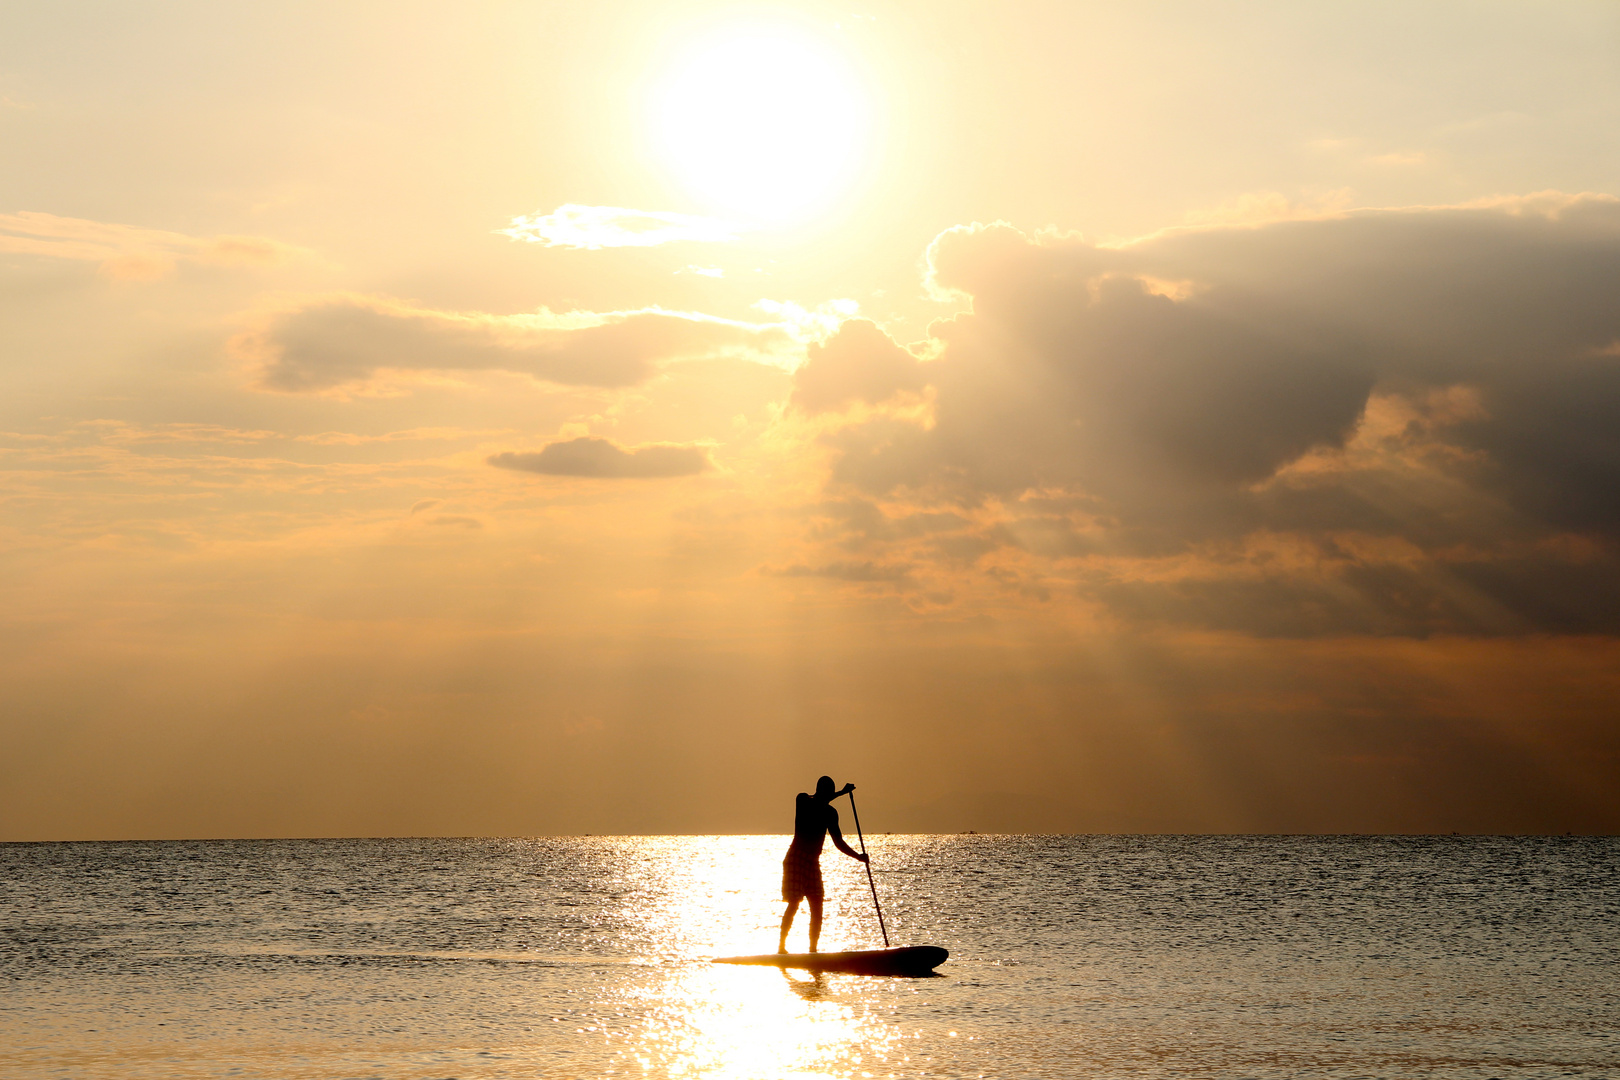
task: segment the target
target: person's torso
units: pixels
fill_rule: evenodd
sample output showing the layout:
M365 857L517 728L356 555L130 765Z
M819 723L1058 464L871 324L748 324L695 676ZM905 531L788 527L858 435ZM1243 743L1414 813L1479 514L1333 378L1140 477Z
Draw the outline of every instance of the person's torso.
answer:
M802 851L821 852L828 829L837 823L836 809L801 792L796 798L795 828L792 846Z

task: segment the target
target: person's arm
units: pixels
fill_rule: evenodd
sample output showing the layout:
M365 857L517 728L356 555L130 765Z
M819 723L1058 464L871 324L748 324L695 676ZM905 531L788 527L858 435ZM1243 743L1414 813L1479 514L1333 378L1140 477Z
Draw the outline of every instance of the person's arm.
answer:
M865 863L869 857L852 849L844 839L839 826L836 810L828 807L829 816L828 821L828 832L835 846L841 851L852 858Z

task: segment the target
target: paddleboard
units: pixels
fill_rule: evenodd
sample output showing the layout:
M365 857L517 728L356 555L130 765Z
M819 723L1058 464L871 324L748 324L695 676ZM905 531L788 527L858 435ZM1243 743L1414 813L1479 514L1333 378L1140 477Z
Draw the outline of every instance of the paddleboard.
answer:
M945 948L930 946L916 946L891 949L797 954L778 953L750 956L715 958L714 963L769 966L846 974L897 976L921 976L933 973L933 969L946 960L949 954Z

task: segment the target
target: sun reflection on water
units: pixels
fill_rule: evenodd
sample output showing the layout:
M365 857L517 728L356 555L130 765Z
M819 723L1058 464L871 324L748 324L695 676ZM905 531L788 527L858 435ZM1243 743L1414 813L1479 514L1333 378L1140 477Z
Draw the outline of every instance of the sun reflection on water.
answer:
M658 992L664 1003L650 1008L643 1042L633 1055L646 1071L673 1076L711 1078L793 1077L805 1080L849 1076L853 1070L883 1066L901 1034L851 1001L840 1000L836 989L825 981L799 980L770 969L691 968L680 973Z
M715 966L704 962L712 956L772 951L782 904L775 900L786 837L715 837L700 856L678 864L661 860L669 891L640 915L648 932L681 960L636 992L636 1004L647 1019L636 1044L623 1052L650 1075L719 1079L773 1077L801 1079L888 1075L885 1066L896 1053L903 1033L877 1014L848 976L813 977L766 968ZM858 929L848 925L834 939L849 937Z

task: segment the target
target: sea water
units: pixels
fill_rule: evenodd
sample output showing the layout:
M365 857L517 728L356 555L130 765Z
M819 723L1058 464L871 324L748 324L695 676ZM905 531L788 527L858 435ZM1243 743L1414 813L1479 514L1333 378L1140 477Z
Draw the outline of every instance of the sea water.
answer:
M679 1077L683 1078L1024 1077L1099 1078L1620 1077L1620 842L1613 838L992 836L868 836L890 941L945 946L952 954L933 979L886 979L710 965L710 957L775 949L783 836L233 841L0 845L0 1078L354 1078ZM859 864L828 850L826 949L882 946L867 879ZM789 946L805 948L803 913Z

